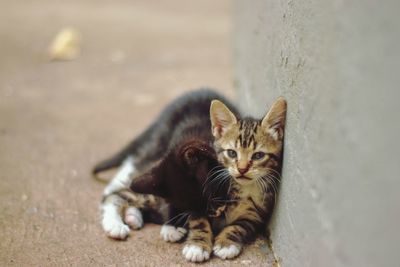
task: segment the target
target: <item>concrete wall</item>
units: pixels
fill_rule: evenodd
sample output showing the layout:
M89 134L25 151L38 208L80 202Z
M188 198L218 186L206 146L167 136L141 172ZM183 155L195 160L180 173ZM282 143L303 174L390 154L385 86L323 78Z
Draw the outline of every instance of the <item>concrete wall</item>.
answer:
M400 178L399 136L400 92L399 83L400 3L396 1L357 0L353 1L287 0L255 0L251 1L235 0L234 5L234 51L236 86L242 109L254 115L262 116L276 97L283 94L288 101L288 115L285 144L285 160L279 200L271 225L273 244L277 255L282 258L281 266L400 266L399 230L400 220L399 182Z

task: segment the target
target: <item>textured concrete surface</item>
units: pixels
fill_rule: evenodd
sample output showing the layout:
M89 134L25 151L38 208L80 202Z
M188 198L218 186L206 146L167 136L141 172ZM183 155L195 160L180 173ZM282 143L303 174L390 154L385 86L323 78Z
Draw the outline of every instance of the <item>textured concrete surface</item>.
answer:
M400 206L398 190L399 184L399 102L399 54L398 45L400 40L398 11L400 7L399 1L387 1L383 4L376 1L319 1L315 0L297 1L258 0L252 2L237 0L234 4L234 71L239 99L243 99L242 109L256 115L261 115L277 96L282 95L288 99L288 115L285 144L285 155L281 193L272 224L272 235L275 251L281 259L281 266L295 267L300 266L399 266L398 257Z
M218 88L232 97L230 61L230 7L228 1L199 1L195 2L175 1L84 1L78 0L66 1L39 0L35 1L8 1L0 0L0 266L178 266L187 264L181 255L181 244L167 244L159 239L159 226L147 225L143 230L135 232L125 243L107 239L100 228L98 208L103 186L90 178L89 171L94 163L113 153L148 125L166 103L188 89L206 85ZM47 62L46 50L53 36L64 26L73 26L82 32L82 55L72 62ZM252 265L261 266L267 264L265 243L260 241L253 245L240 257L232 261L213 260L204 266Z

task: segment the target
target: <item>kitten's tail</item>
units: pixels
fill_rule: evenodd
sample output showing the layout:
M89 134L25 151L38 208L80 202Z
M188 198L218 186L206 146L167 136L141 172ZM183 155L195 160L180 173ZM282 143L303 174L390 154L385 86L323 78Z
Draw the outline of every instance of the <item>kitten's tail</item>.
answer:
M92 170L92 174L95 178L99 180L104 181L104 180L99 178L97 175L101 172L114 168L119 167L128 156L132 155L135 147L136 147L137 143L138 142L133 141L127 146L119 152L113 156L96 164Z
M110 158L100 162L97 164L95 166L92 170L92 174L95 176L99 173L113 168L119 167L122 163L122 162L125 158L126 157L119 154L116 155Z
M120 153L114 156L109 159L107 159L96 164L92 170L92 177L96 180L102 183L107 184L109 181L105 178L101 177L98 175L99 173L110 169L115 168L121 165L124 158Z
M92 177L96 180L104 184L108 184L109 182L108 178L100 177L98 174L101 172L118 167L119 167L129 154L121 153L125 151L121 151L121 152L108 159L102 161L95 165L92 170Z

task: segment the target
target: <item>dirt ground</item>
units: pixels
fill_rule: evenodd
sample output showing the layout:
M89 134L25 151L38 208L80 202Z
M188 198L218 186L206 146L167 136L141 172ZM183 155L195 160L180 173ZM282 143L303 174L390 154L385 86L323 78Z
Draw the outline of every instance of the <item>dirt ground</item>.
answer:
M100 227L98 207L103 185L91 179L89 172L94 163L110 155L143 130L168 102L185 91L203 86L214 87L233 98L231 70L230 31L230 1L158 1L152 0L132 1L128 0L108 1L71 0L67 1L41 0L32 1L0 0L0 266L178 266L188 264L181 255L182 244L167 244L159 238L159 225L146 225L143 230L132 232L128 241L115 241L107 238ZM82 33L82 53L76 60L65 62L48 62L46 51L52 37L64 26L74 26ZM268 266L266 242L259 241L246 249L239 258L225 262L215 258L203 266L232 266L237 265Z

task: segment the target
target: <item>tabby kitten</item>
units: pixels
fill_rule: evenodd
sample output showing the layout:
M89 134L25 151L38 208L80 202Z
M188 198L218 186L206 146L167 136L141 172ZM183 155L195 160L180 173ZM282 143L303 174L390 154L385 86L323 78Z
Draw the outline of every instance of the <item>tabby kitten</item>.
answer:
M229 197L224 212L225 226L216 236L213 249L214 254L223 259L229 259L238 255L241 251L244 243L255 237L256 233L262 230L270 217L275 203L276 187L280 177L286 109L286 101L280 97L273 105L265 117L261 120L249 118L238 119L221 101L215 100L211 103L210 114L212 125L212 133L215 139L214 146L217 153L219 162L225 167L225 172L220 175L220 179L229 180L230 184Z

